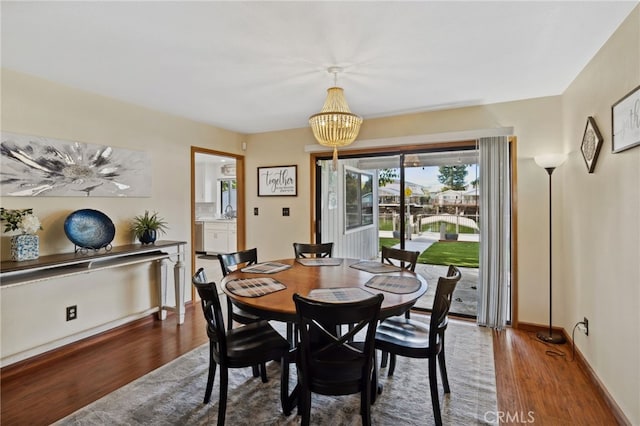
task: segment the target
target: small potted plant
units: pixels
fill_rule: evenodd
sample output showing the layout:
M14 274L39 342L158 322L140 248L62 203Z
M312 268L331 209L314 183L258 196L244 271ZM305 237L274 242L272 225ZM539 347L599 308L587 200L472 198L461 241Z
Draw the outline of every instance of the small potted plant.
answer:
M156 240L158 233L165 233L168 228L167 223L163 218L159 217L157 212L149 213L149 211L145 211L144 215L135 216L131 225L131 229L136 238L143 244L153 244Z
M12 210L10 209L0 208L0 219L5 222L4 232L20 231L20 235L15 235L11 237L11 258L15 261L33 260L39 258L39 238L36 234L36 232L43 229L37 216L33 213L33 209Z

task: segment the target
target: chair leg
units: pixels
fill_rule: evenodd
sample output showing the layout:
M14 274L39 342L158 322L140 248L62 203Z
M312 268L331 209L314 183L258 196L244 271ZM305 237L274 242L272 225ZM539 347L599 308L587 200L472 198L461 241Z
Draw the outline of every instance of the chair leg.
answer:
M442 424L441 412L439 402L438 390L437 385L437 367L436 369L437 358L433 356L429 358L428 364L429 376L429 381L432 404L434 415L435 422L437 426L441 426Z
M252 367L252 371L253 377L259 377L260 375L260 370L259 365L253 365Z
M387 366L388 356L388 352L384 351L382 351L381 362L380 368L384 368Z
M266 370L266 363L261 363L259 366L260 371L261 379L263 383L267 383L268 380Z
M209 403L211 395L215 377L216 368L217 364L215 362L213 358L213 343L210 343L210 357L209 370L204 399L203 403L205 404Z
M227 301L227 329L230 330L233 328L233 306L229 298L230 297L226 297Z
M371 392L371 385L369 381L363 388L361 392L361 412L362 422L363 426L371 426L371 417L370 406L371 394L376 392Z
M298 408L301 410L301 426L310 426L311 397L311 391L307 390L302 391L300 402L298 403L302 405Z
M300 334L298 325L295 323L287 323L287 334L286 338L290 345L290 349L296 349L298 344L300 341Z
M291 346L293 339L293 331L292 324L289 322L287 322L286 325L286 338L287 340L290 344Z
M225 367L221 367L220 372L220 394L219 401L218 420L217 422L218 426L224 426L225 422L226 410L227 399L228 381L228 369Z
M442 348L438 356L438 362L441 376L443 384L444 393L450 393L450 389L448 380L448 376L446 368L445 353L444 341L444 337L442 337Z
M396 355L393 353L391 353L390 356L388 373L388 377L389 377L393 376L394 370L395 372L396 360Z
M290 345L291 349L295 348L297 344L299 341L299 332L297 324L288 322L286 324L286 338Z
M370 404L374 405L377 398L378 392L378 378L377 357L376 352L374 349L373 368L371 381L370 388Z
M280 395L283 414L287 416L291 414L291 408L288 400L289 400L288 386L289 384L289 366L288 353L282 356L280 364L281 368L281 395Z

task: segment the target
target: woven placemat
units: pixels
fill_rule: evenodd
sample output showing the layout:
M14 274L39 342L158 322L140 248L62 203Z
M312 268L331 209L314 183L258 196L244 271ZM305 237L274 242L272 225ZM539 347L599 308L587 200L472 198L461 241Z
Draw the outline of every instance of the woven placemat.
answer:
M285 285L274 279L269 277L258 277L254 278L238 279L230 281L226 284L226 288L232 293L238 296L245 297L258 297L285 289Z
M344 288L335 288L315 289L310 291L307 298L319 301L331 303L345 303L358 301L370 298L374 295L373 294L365 290L358 287L348 287Z
M338 266L342 264L343 259L339 258L300 258L295 261L305 266Z
M265 262L259 263L253 265L247 266L241 269L241 272L250 273L263 273L267 274L274 273L291 268L291 265L281 263L277 262Z
M400 267L392 265L386 264L376 261L360 261L360 262L350 265L350 267L372 273L378 273L397 272L402 270Z
M407 276L399 276L379 275L371 278L365 285L365 286L388 292L399 294L403 294L415 292L419 289L421 284L419 280L415 278Z

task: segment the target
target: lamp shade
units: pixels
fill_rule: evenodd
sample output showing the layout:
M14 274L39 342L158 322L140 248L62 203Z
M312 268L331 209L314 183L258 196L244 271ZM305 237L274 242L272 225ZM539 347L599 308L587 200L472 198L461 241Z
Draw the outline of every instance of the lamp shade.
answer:
M567 155L563 153L561 154L548 154L535 156L534 160L538 166L546 169L549 168L555 168L559 166L567 159Z

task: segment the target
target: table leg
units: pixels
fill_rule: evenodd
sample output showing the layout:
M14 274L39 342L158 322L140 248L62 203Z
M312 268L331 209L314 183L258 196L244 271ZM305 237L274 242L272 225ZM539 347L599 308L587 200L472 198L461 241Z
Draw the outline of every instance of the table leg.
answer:
M178 254L178 259L174 267L174 281L175 291L176 313L178 317L178 324L183 324L185 320L185 270L184 263L182 260L182 254L180 251Z
M159 301L158 320L165 320L167 316L167 312L165 308L166 304L167 278L167 259L161 259L156 262L157 268L157 283L158 289Z

